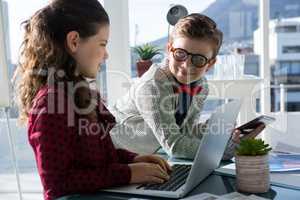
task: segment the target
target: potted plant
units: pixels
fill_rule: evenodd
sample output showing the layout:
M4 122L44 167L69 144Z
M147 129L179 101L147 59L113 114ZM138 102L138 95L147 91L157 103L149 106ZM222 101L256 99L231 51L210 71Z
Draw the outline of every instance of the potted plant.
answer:
M269 147L269 144L265 144L263 140L259 139L245 139L241 141L239 146L236 150L235 160L236 172L237 190L244 192L257 193L263 193L268 191L270 186L270 177L269 166L268 153L272 148Z
M158 48L154 46L149 44L144 44L146 45L139 46L134 48L134 51L138 54L139 58L139 59L136 64L137 64L137 69L138 77L140 77L149 69L152 64L152 60L151 59L156 55L160 54L161 49L158 49Z

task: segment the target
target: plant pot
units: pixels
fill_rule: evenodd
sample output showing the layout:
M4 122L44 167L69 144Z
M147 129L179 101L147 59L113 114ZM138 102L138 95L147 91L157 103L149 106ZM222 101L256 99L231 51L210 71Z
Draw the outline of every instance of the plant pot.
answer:
M152 63L152 61L150 60L139 60L139 62L138 60L136 64L137 66L137 73L138 77L140 77L151 67Z
M270 187L270 179L269 164L268 155L258 156L238 156L238 154L235 158L236 168L236 176L237 190L242 192L257 193L264 193L268 191Z

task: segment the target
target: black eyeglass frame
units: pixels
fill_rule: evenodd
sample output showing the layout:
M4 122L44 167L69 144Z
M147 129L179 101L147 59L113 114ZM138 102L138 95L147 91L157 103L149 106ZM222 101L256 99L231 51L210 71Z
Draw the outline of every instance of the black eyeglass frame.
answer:
M173 57L176 61L181 62L182 62L186 61L189 57L190 54L191 58L191 61L194 67L195 66L197 68L201 68L205 66L209 61L211 59L209 59L205 56L201 54L195 54L191 53L186 50L181 48L177 48L171 47L171 49L170 49L173 55ZM183 60L176 59L175 52L176 50L180 50L186 53L187 55L185 59ZM198 66L194 64L194 59L192 59L196 57L194 56L199 56L203 58L204 58L205 61L204 64Z

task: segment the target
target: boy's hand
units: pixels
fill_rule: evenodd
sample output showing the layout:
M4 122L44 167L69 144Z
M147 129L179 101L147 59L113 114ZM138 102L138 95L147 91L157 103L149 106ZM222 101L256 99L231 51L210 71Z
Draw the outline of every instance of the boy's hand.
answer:
M265 129L265 124L261 124L261 125L251 131L250 133L246 134L241 134L241 131L237 129L234 129L233 133L232 134L232 139L234 142L239 144L241 140L250 138L254 138L261 132Z
M135 163L143 162L146 163L151 163L158 164L166 173L170 173L172 170L171 166L167 163L167 161L160 157L155 155L143 155L139 156L136 156L133 161Z

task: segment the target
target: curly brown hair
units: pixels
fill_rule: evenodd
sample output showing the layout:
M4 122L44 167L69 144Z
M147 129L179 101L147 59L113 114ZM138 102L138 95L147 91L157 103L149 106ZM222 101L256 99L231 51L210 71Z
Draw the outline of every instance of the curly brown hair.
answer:
M20 50L20 54L17 72L18 81L16 93L19 106L19 118L22 123L27 121L29 112L33 104L33 100L40 88L47 84L49 79L56 81L71 81L75 82L84 79L79 75L75 75L76 62L66 49L66 36L71 31L77 31L82 39L95 35L101 26L109 24L109 18L106 12L100 3L96 0L53 0L50 4L39 10L28 20L24 22L25 35ZM63 72L64 76L59 76L58 72Z

